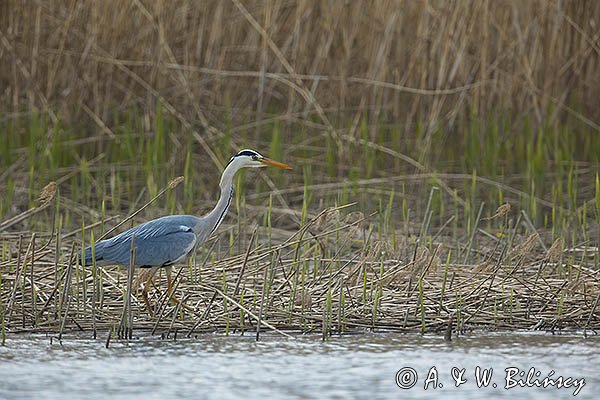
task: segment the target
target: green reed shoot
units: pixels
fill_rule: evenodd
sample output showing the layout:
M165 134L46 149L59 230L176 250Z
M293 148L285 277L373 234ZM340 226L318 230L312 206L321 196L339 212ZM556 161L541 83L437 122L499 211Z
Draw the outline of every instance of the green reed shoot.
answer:
M561 291L558 297L557 302L557 316L562 316L564 312L564 306L565 298L566 296L564 291Z
M441 292L439 302L440 300L439 306L442 307L445 293L448 274L448 270L451 258L452 251L450 250L449 249L445 265L444 270L442 281Z
M382 287L378 284L374 291L373 298L373 307L371 315L371 330L374 331L375 329L375 324L378 319L379 311L381 300L383 293Z
M455 301L456 315L456 324L457 328L456 331L459 332L461 331L463 322L462 314L462 310L463 304L462 294L460 290L457 290L456 293Z

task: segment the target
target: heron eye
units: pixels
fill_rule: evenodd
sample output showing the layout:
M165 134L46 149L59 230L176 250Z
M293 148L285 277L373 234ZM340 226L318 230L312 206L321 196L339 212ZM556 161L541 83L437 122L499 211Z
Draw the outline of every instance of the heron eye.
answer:
M255 155L253 155L252 158L255 162L256 161L258 160L258 157Z

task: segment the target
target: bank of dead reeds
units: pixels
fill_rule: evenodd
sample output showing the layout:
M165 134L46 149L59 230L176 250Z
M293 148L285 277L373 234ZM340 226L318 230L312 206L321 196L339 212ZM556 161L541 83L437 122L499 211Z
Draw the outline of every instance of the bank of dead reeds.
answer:
M231 334L271 331L281 334L316 333L326 336L352 332L387 331L442 334L449 330L456 334L473 330L574 330L592 333L600 329L600 280L599 271L593 267L593 250L586 248L568 248L558 239L545 252L537 242L539 234L489 239L470 251L480 254L465 263L450 261L463 258L452 254L466 251L467 243L454 247L450 238L430 242L427 246L406 241L407 248L396 251L390 242L362 235L362 229L373 230L369 216L346 218L343 209L322 212L296 232L279 232L267 237L265 229L255 230L244 252L233 256L217 256L213 251L227 243L227 229L177 270L174 294L181 304L168 300L165 275L158 270L149 293L154 312L151 317L137 292L126 267L83 268L76 263L76 243L46 234L3 233L0 240L19 245L4 252L0 266L0 306L3 335L21 332L43 332L55 334L83 331L91 336L103 331L114 337L129 337L131 330L171 336L210 331ZM59 240L61 245L43 245ZM137 282L147 280L144 274Z
M600 3L579 1L378 1L370 2L206 1L90 1L8 1L0 3L0 304L3 334L21 331L58 332L112 330L116 336L131 328L172 332L263 330L315 332L327 335L361 329L436 332L476 328L597 329L600 200L598 120ZM134 222L174 213L202 214L217 195L215 181L232 153L249 146L297 167L287 175L261 175L253 182L238 180L231 226L178 271L176 294L183 304L172 304L166 297L161 273L150 293L156 316L150 319L136 295L127 296L127 268L83 269L75 264L81 243L101 236L121 218L157 196L173 176L184 176L181 188L143 210ZM36 201L40 189L54 179L54 195ZM325 207L354 202L357 206L318 214Z

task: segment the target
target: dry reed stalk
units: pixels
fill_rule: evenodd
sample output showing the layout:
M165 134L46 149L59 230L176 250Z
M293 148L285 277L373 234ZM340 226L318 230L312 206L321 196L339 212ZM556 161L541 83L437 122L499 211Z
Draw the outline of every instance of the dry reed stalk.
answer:
M98 289L97 272L97 267L95 253L95 245L93 232L91 237L92 245L91 243L92 255L92 287L93 287L91 304L92 314L92 323L93 339L96 339L97 335L96 323L97 313L97 302L99 287Z
M44 313L53 299L55 300L55 315L57 315L59 307L58 302L58 296L55 295L58 293L59 284L65 277L69 269L65 269L59 279L58 277L54 279L54 284L52 292L49 295L47 300L44 304L37 317L38 319L42 317Z
M247 250L245 255L244 260L239 273L238 278L236 282L233 295L237 297L240 288L240 284L242 280L243 276L253 244L258 228L255 228L249 241L248 244Z
M17 251L17 259L15 279L13 285L11 293L9 297L9 300L5 309L2 316L3 321L10 319L12 312L12 306L15 300L17 288L18 283L20 279L21 267L22 238L22 235L19 235Z
M444 117L453 125L467 119L473 110L479 115L490 115L500 103L517 115L534 115L534 123L540 126L547 108L555 107L546 120L554 121L562 114L569 114L597 130L598 111L594 106L598 83L594 76L599 57L593 21L600 12L600 6L594 2L550 3L538 0L509 7L495 1L476 8L468 1L458 1L449 8L445 2L433 2L426 7L414 2L375 2L369 7L356 7L338 0L323 5L309 2L286 4L279 2L233 2L209 1L201 7L182 0L158 2L156 7L147 7L137 1L131 8L116 7L117 1L81 5L75 10L58 0L49 1L42 7L24 8L15 0L5 3L1 19L1 45L11 56L0 60L1 79L12 84L2 100L7 109L39 108L55 121L68 119L75 122L83 116L103 134L110 136L110 111L115 104L126 107L141 103L148 95L169 105L182 103L183 112L173 109L185 119L195 115L210 137L195 134L216 163L219 159L210 148L210 142L220 131L211 124L209 111L220 109L231 99L237 99L236 108L268 110L276 106L282 110L308 112L314 108L326 130L331 124L327 110L342 108L359 117L365 113L374 118L405 120L408 133L417 114L427 116L423 152L431 151L432 133ZM50 107L68 91L70 106L55 110ZM207 110L197 105L203 95L211 99L215 109ZM577 111L566 104L569 98L578 98ZM231 23L231 19L242 19L249 23ZM228 71L226 67L235 64L237 71ZM301 118L310 123L309 114ZM231 79L228 72L239 74Z
M452 334L454 318L454 313L451 313L448 319L447 324L446 330L444 335L444 339L447 341L451 341L452 339Z
M517 263L517 267L525 258L525 257L529 256L534 248L539 239L539 234L536 232L527 237L524 242L520 244L520 245L513 249L512 254L513 258L519 258L520 261Z
M130 262L128 266L127 273L126 295L122 315L122 322L120 326L119 333L120 338L132 339L133 322L133 318L131 306L132 292L133 281L135 272L135 258L136 254L135 239L135 234L131 237L130 258Z
M109 347L112 336L112 333L115 329L114 325L113 327L108 329L107 338L106 336L105 344L105 348L108 349Z
M180 278L185 268L180 268L172 282L172 289L170 293L169 290L164 291L159 298L158 304L159 302L157 317L154 325L152 330L152 334L154 334L160 323L164 314L167 312L167 308L169 301L171 301L177 304L181 304L181 307L192 315L197 316L199 315L194 309L188 306L181 301L175 298L175 292L178 288L181 281ZM165 268L171 268L170 266Z
M188 339L189 338L195 329L206 319L209 314L217 295L217 292L215 291L212 296L210 301L202 315L190 329L187 334Z
M530 230L536 234L537 234L535 237L542 248L546 251L548 250L545 244L538 233L525 210L521 210L521 214L522 214L526 224Z
M260 332L262 319L263 315L263 309L265 300L265 296L267 287L267 281L268 269L266 268L265 267L263 279L263 284L261 293L259 310L257 323L256 328L256 341L259 341Z
M557 262L559 259L562 253L563 242L561 238L557 238L552 244L550 248L548 250L546 254L546 259L550 262Z
M481 202L471 233L471 235L467 244L465 255L463 261L466 264L470 254L474 239L475 239L476 234L478 231L478 227L481 217L485 202Z
M587 330L593 317L599 302L600 302L600 292L599 290L598 294L595 299L590 311L589 310L589 315L585 323L584 328L584 337L587 337Z
M168 339L173 328L176 319L178 314L179 314L182 304L184 304L186 300L187 300L189 296L184 297L180 302L177 302L175 309L174 309L172 318L166 334L166 339ZM177 331L175 331L175 336L177 335Z
M248 323L230 317L237 308L252 320L260 339L265 327L290 334L289 330L317 333L326 338L334 332L366 330L444 334L450 317L454 313L453 329L457 334L470 329L568 329L600 329L597 308L599 273L591 268L593 260L582 259L582 266L572 267L579 273L567 282L561 274L567 264L557 258L557 268L547 269L536 283L539 263L520 260L519 274L514 273L514 264L505 262L504 250L510 248L507 240L499 244L499 253L479 264L456 264L457 256L448 260L446 269L433 268L438 262L437 256L418 249L413 262L410 255L393 259L384 237L375 241L365 238L361 246L337 252L339 243L328 238L332 235L344 238L354 227L343 225L318 233L329 257L321 257L317 237L302 238L302 249L296 254L299 236L296 231L293 239L268 249L258 247L239 255L219 259L219 263L203 265L202 283L198 286L190 268L183 267L178 270L175 285L186 303L168 304L166 295L155 319L139 318L144 312L142 303L134 301L133 288L127 293L118 282L133 286L130 271L109 266L99 269L105 298L102 306L98 307L95 321L90 309L92 297L80 302L72 330L111 329L122 321L128 325L133 314L138 332L163 332L169 337L183 329L190 335L196 332L248 329ZM37 326L21 327L20 320L32 316L33 304L17 290L14 303L24 306L13 310L12 318L5 320L5 332L60 332L61 336L70 331L65 321L75 316L68 306L82 293L70 284L74 266L65 264L62 277L55 278L57 255L50 252L35 255L34 281L37 297L49 305L62 285L59 321L40 307ZM473 250L486 254L498 244L482 236ZM5 285L0 292L0 301L6 305L12 296L13 285ZM4 274L11 281L22 267L16 268L17 259L0 265L15 273ZM539 261L550 256L534 246L529 252ZM71 250L70 262L74 257L73 241L67 241L59 251ZM414 272L413 282L407 287L410 275L400 276L405 271ZM260 242L265 239L258 230L252 242ZM309 266L304 273L296 257ZM537 244L537 238L528 238L523 242ZM124 307L124 293L131 302ZM254 305L245 299L256 298ZM302 294L309 296L310 302L303 299ZM240 290L234 295L236 282ZM436 242L436 253L442 251ZM515 242L521 236L515 232ZM244 302L237 298L243 293ZM21 273L18 284L24 280Z
M59 278L58 267L60 256L60 252L62 241L61 229L62 225L61 223L62 219L59 219L59 224L56 235L54 264L54 288L52 293L48 299L48 303L54 298L54 312L56 316L58 307L58 297L54 295L56 294L58 290ZM43 313L48 304L46 303L40 312L40 317Z
M106 232L97 239L97 242L107 237L117 229L140 213L151 204L169 190L176 188L179 184L183 182L184 178L180 176L171 180L166 187L162 189L159 193L137 210L128 216L122 221Z
M221 296L241 309L256 320L258 321L259 317L252 312L248 309L244 307L235 300L230 297L224 293L220 290L215 288L214 290ZM261 319L261 323L263 324L277 333L281 335L291 339L293 337L282 331L277 328L271 324Z
M38 213L44 210L50 206L50 202L46 202L39 206L33 207L11 218L0 223L0 231L5 231L24 220L29 218Z
M37 324L36 315L37 317L37 298L35 293L34 276L35 252L35 245L37 233L33 232L31 239L31 253L30 278L30 284L31 286L30 291L30 295L33 308L32 316L33 320L32 322L35 327Z
M100 226L104 223L105 224L114 220L119 219L119 215L115 215L105 219L104 221L99 221L95 223L89 225L85 225L87 230L91 230L96 227ZM81 228L79 228L62 235L63 240L74 236L81 233Z
M63 311L63 305L64 307L64 313L60 327L58 338L59 342L61 339L66 325L66 321L68 317L71 297L68 295L71 288L72 275L73 263L75 259L75 252L76 244L77 243L73 242L71 248L71 252L69 257L69 261L67 267L67 273L63 287L63 292L61 297L61 301L59 305L59 311Z

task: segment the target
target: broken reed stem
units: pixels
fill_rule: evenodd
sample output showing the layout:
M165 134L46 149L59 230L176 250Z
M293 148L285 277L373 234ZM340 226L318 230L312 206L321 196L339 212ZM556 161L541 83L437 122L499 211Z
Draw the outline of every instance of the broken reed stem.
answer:
M31 249L32 257L31 255L30 278L30 283L31 289L30 293L33 310L32 316L33 320L32 323L34 327L37 326L37 302L35 290L34 279L34 274L35 252L35 246L37 233L33 232L31 239Z
M116 216L113 216L89 225L86 225L86 230L90 230L105 223L107 223L111 221L119 218L119 215L114 215ZM62 236L62 240L69 238L78 234L81 233L81 228L74 230L63 235Z
M126 295L119 327L118 336L120 338L132 339L132 327L133 321L131 305L132 288L135 263L135 234L133 234L131 238L130 255L130 261L127 272Z
M469 241L467 245L466 252L465 256L463 260L463 264L467 263L475 236L476 235L479 222L480 221L484 206L485 202L481 202L480 206L472 231Z
M243 263L240 270L237 281L236 282L233 296L236 298L239 292L240 284L242 280L243 276L248 260L252 247L252 245L258 229L258 228L259 227L255 228L250 239Z
M494 269L491 275L489 284L483 298L480 303L480 306L465 319L463 321L463 325L476 315L482 310L486 303L488 297L492 289L495 280L498 273L502 267L501 261L505 252L507 248L507 244L505 244L497 261L494 267ZM472 291L472 293L485 283L485 279L477 288Z
M108 329L107 338L106 336L105 344L105 348L107 348L108 350L112 336L112 332L115 330L115 326L113 325L112 327Z
M92 298L91 302L92 312L92 321L93 339L96 339L97 335L96 324L96 306L99 288L98 285L97 270L97 266L95 254L95 244L93 230L91 233L91 241L92 263ZM82 263L85 264L85 262Z
M55 314L57 317L59 308L58 301L59 296L56 296L58 289L59 282L63 281L67 273L68 269L65 269L62 273L60 279L56 279L52 291L48 297L47 301L44 304L42 308L38 314L38 319L40 319L43 315L52 300L54 300L55 306Z
M151 204L169 190L173 189L179 185L183 181L183 177L181 176L170 181L168 185L164 188L155 196L140 208L131 214L122 221L107 231L97 239L98 241L102 240L107 237L117 229L140 213Z
M134 275L135 261L136 254L135 243L135 234L132 235L131 243L130 264L129 264L127 284L127 307L128 321L127 325L128 331L128 339L132 339L133 319L131 304L132 292L132 287Z
M241 309L257 321L258 321L259 317L251 311L237 302L237 301L233 299L220 290L215 288L214 290L220 295ZM294 337L280 330L271 324L265 321L260 322L277 333L290 339Z
M171 291L167 290L162 293L159 299L158 304L159 304L158 309L157 317L152 330L152 334L155 333L162 319L163 314L166 312L169 300L172 300L176 303L181 303L182 308L187 311L196 316L198 315L192 308L182 303L183 302L178 300L173 296L178 287L180 282L180 277L185 268L180 268L172 282L172 286ZM190 296L186 296L187 299Z
M184 302L188 299L189 295L180 301L182 302L177 302L175 310L173 311L173 315L168 329L167 331L166 338L168 339L173 328L176 319L178 314L179 314L183 301Z
M260 341L259 340L260 331L264 307L265 296L267 288L268 270L268 266L266 266L264 270L263 278L263 282L260 301L259 311L256 330L256 341Z
M40 312L40 317L51 300L54 299L54 312L57 316L58 303L58 299L55 295L58 289L58 267L60 255L61 237L61 227L63 227L59 219L59 226L57 230L56 237L55 251L54 264L54 284L53 290L46 303Z
M64 305L64 313L61 324L58 339L61 341L64 330L68 316L71 301L70 300L71 297L68 295L70 290L71 285L73 264L74 261L76 244L77 243L73 242L70 255L69 260L67 267L67 274L65 283L63 287L63 296L62 294L59 310L62 310Z
M528 215L525 210L521 210L521 213L525 221L525 223L530 230L535 234L536 234L538 243L541 245L545 252L549 251L548 250L548 249L543 241L540 237L540 236L535 227L528 216Z
M428 230L430 219L430 213L431 205L434 193L440 189L435 186L433 186L430 191L427 204L419 234L419 237L418 242L419 244L426 235Z
M1 223L0 224L0 232L8 230L9 228L22 221L46 209L52 202L47 202L37 207L34 207L26 211L7 220Z
M12 314L12 310L13 304L15 300L17 288L20 281L21 265L22 243L22 236L23 235L19 234L18 245L17 262L15 275L15 279L13 285L12 291L6 308L3 314L3 320L10 320Z
M212 307L217 295L217 294L216 290L213 294L209 303L201 317L200 317L188 332L186 336L189 338L193 332L207 317Z
M600 300L600 291L599 291L594 302L584 327L584 337L587 337L587 330L592 319L594 315L596 309Z
M539 261L528 263L515 275L512 262L503 263L509 242L492 238L476 249L484 261L478 265L452 264L449 251L445 268L437 258L443 243L435 243L432 250L416 257L416 267L404 256L373 260L373 254L364 252L365 241L343 239L337 233L352 226L348 223L307 238L296 236L285 245L276 244L266 251L253 247L262 240L255 231L244 254L222 259L203 275L202 282L184 275L193 269L179 268L173 287L184 287L186 304L209 304L202 313L197 313L189 305L168 303L168 292L162 292L158 318L136 322L137 329L164 329L169 338L180 329L189 329L188 336L197 330L219 330L224 324L232 331L245 329L255 321L257 341L266 328L278 333L290 329L320 334L326 340L336 328L339 335L346 329L408 332L443 333L449 315L455 312L453 325L458 333L462 330L493 326L499 329L529 329L534 323L541 329L580 327L598 329L595 310L600 300L595 283L599 275L586 261L584 249L581 258L583 264L573 266L580 274L565 283L560 268L547 268L536 283ZM72 263L61 269L60 258L50 252L39 254L39 235L23 253L22 249L14 260L7 264L10 282L16 275L17 291L25 285L27 301L21 303L22 293L13 293L14 286L6 285L0 299L12 305L2 311L15 319L15 303L24 306L18 321L37 315L37 327L27 327L33 332L59 325L61 338L65 331L67 318L85 332L107 329L121 318L120 335L132 339L135 265L135 252L126 271L118 268L98 268L82 285L93 283L94 293L74 311L71 303L82 288L74 288ZM36 299L45 303L36 314L32 314L33 304L26 286L32 278L26 268L33 256ZM98 308L99 276L105 279L106 307ZM561 253L559 240L544 257L558 263ZM57 301L58 317L54 320L47 314L47 306ZM4 318L6 332L21 328ZM525 229L522 223L518 232L511 230L515 243ZM236 321L230 317L235 309L240 309L240 319ZM323 258L318 251L323 248L334 255ZM531 235L524 243L536 243L537 235ZM72 247L69 261L76 259ZM127 290L120 282L127 277ZM341 246L351 251L346 254L340 251ZM306 242L298 251L298 241ZM209 263L210 255L205 255L205 264ZM463 254L451 258L462 260ZM409 276L415 277L408 286ZM184 311L191 311L192 319Z
M343 278L340 277L338 280L338 303L337 324L337 334L340 335L342 334L342 326L343 304L343 292L344 294ZM303 305L304 303L304 298L303 300Z

